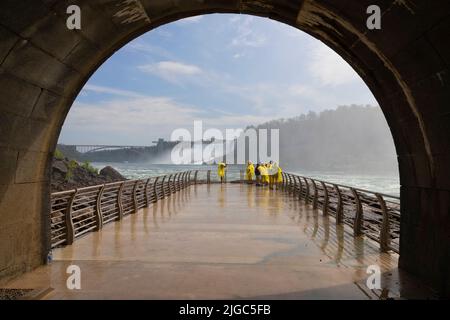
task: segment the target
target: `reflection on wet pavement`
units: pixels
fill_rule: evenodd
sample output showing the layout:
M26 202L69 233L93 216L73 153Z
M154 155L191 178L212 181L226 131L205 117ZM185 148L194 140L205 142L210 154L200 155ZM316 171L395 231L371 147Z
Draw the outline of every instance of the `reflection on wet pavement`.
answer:
M414 280L397 270L398 258L396 254L380 253L377 243L363 237L354 238L350 229L342 225L337 226L333 217L324 217L321 212L306 206L292 195L251 185L225 184L221 185L198 185L183 190L133 215L125 217L123 221L107 225L99 232L89 234L72 245L54 251L54 261L51 265L42 267L10 283L9 287L53 288L45 299L223 299L238 298L311 299L374 299L392 297L421 297L424 293L418 289ZM67 276L66 269L71 263L81 267L82 290L67 290L66 285ZM382 290L369 290L366 285L367 269L371 265L379 265L382 272Z

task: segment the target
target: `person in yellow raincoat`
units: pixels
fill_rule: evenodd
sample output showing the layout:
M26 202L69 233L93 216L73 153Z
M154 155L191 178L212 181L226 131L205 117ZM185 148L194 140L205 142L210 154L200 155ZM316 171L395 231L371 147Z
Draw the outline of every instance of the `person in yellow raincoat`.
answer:
M221 183L223 183L225 179L226 168L227 166L225 163L221 162L218 165L218 175L220 179Z
M271 162L267 163L268 176L267 181L268 179L268 185L269 183L269 186L272 181L272 176L273 164L274 163Z
M278 187L282 184L283 180L282 169L279 165L278 167L278 171L276 183L277 187L278 190Z
M253 163L250 161L248 161L248 164L246 170L246 180L250 183L252 182L254 174L255 174L255 169Z
M258 162L255 168L255 174L256 186L260 186L263 184L261 184L262 182L261 177L262 179L261 173L261 169L260 171L261 164L259 163Z
M270 189L273 189L274 186L277 182L278 170L278 166L276 162L275 163L271 161L269 164L269 183Z
M261 181L263 185L267 185L269 182L268 164L262 164L260 167L260 171L262 179L261 180Z

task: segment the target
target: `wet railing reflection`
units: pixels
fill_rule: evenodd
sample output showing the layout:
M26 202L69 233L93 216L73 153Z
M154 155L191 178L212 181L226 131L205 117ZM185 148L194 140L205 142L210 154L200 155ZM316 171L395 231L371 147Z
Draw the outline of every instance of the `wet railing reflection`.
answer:
M141 208L146 208L155 203L192 185L203 182L197 180L198 171L186 171L145 179L124 181L75 189L51 194L51 201L50 224L51 228L50 237L51 247L54 248L59 246L70 245L78 238L86 234L102 229L105 224L122 220L124 216L136 214ZM170 216L171 210L170 202L166 202Z
M367 266L374 264L378 264L384 270L388 270L397 267L397 257L391 254L381 252L376 242L363 236L355 237L351 228L344 224L336 224L330 221L330 216L324 216L320 210L313 210L304 204L299 205L295 195L292 194L287 196L292 200L286 202L291 210L288 210L290 219L299 226L301 231L320 249L322 253L337 265L346 265L347 262L351 263L353 267L360 267L356 270L363 275L366 271Z
M320 209L325 216L329 214L335 217L337 225L344 223L353 228L353 233L356 238L363 235L378 242L382 252L387 252L391 250L399 254L400 218L400 197L370 191L349 186L341 185L288 173L283 173L283 178L282 189L288 193L294 195L308 205L311 204L313 209Z

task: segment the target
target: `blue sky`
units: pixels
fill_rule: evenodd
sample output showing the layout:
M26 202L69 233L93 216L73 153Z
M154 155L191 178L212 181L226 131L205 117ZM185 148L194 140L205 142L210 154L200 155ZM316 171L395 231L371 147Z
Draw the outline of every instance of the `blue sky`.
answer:
M154 30L129 43L108 60L91 78L78 97L67 118L60 137L60 142L68 144L99 144L150 145L157 137L169 138L172 131L178 128L192 129L194 120L203 120L205 128L243 128L248 125L261 123L272 119L293 117L312 110L317 112L346 104L378 104L369 89L351 67L334 52L319 41L302 32L272 20L244 15L213 14L181 20Z

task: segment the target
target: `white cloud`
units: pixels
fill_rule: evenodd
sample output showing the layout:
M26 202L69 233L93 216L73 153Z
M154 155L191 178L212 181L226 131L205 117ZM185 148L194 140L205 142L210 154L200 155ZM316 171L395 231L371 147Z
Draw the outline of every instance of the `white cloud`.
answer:
M249 47L259 47L263 46L268 42L264 34L255 31L253 24L254 17L236 17L235 19L231 18L230 22L237 27L236 36L232 39L231 44L232 46Z
M269 120L266 116L252 114L250 109L248 114L233 113L218 109L206 109L180 103L169 97L163 97L145 96L135 92L88 84L83 90L111 94L112 96L109 100L93 103L86 103L76 102L72 108L64 126L64 136L68 133L81 133L103 139L134 141L133 143L150 144L151 139L162 137L169 138L173 129L184 128L191 130L195 120L203 120L205 129L214 128L221 130L228 128L243 128L250 124L259 123ZM100 143L109 143L106 141L96 141Z
M83 92L91 92L107 94L125 97L136 98L141 98L144 96L140 94L132 91L123 90L109 87L100 86L88 84L83 88Z
M309 66L309 70L312 76L319 81L321 85L328 86L337 86L351 83L361 81L358 75L347 62L331 49L322 43L318 41L313 47L311 51L311 60Z
M90 132L95 136L96 133L118 137L123 135L133 140L140 139L144 136L151 136L151 138L167 134L171 127L180 127L192 122L201 115L202 111L193 107L180 104L172 99L165 97L138 97L140 98L118 99L114 99L98 103L75 103L65 124L65 130L77 132Z
M162 57L166 59L174 59L174 55L167 50L161 47L153 45L150 44L140 40L131 43L126 46L125 49L126 50L133 52L138 52L152 55Z
M186 64L174 61L164 61L153 64L140 66L138 67L141 71L155 75L167 81L172 82L178 83L182 79L188 77L192 77L200 75L203 73L202 69L199 67L194 65Z

